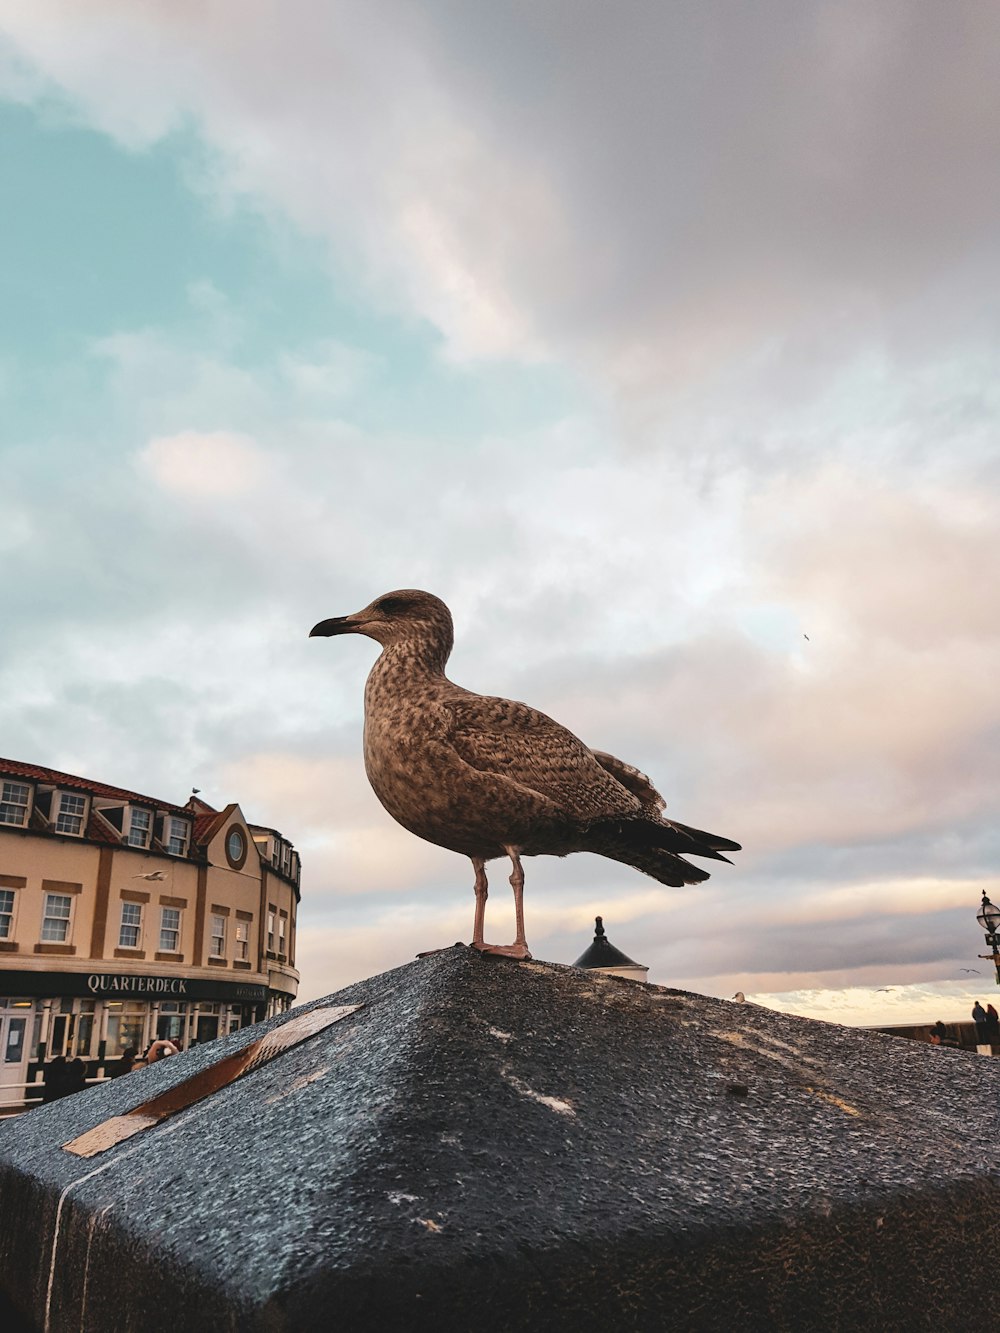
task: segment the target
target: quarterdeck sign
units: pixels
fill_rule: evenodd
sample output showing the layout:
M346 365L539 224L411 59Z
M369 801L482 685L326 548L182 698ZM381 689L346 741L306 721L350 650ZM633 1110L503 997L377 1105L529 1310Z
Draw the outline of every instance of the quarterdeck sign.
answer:
M69 972L7 971L0 971L0 995L33 997L90 996L101 998L169 999L179 1001L215 1000L233 1003L264 1003L267 999L267 987L263 984L217 980L213 978L194 978L145 974L102 972Z

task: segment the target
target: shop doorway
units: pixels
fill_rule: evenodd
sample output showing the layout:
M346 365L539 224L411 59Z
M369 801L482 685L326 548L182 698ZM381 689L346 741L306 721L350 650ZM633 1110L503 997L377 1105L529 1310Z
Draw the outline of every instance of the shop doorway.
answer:
M219 1017L214 1015L200 1015L197 1019L196 1038L199 1044L216 1040L219 1034Z
M6 1010L0 1017L0 1104L21 1101L27 1074L26 1069L28 1052L27 1033L30 1012L19 1013Z

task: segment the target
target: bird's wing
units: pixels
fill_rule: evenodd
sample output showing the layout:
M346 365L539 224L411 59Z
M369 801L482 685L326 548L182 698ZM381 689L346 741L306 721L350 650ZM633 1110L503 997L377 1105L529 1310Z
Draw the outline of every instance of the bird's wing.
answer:
M594 751L593 754L598 763L620 783L637 797L641 804L650 814L658 816L666 807L666 802L646 775L631 765L605 752Z
M544 714L524 704L500 698L473 695L448 700L443 706L451 720L447 740L462 760L472 768L504 778L541 795L584 824L603 819L633 816L640 810L640 800L575 735Z

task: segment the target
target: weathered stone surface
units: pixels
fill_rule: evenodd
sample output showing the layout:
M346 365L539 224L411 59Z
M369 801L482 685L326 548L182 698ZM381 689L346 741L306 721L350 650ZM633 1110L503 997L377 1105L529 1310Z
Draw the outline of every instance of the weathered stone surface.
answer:
M324 1002L365 1007L185 1111L92 1159L73 1157L59 1145L175 1084L284 1020L278 1019L0 1126L0 1286L32 1327L79 1330L422 1329L925 1330L995 1330L983 1258L1000 1252L998 1061L556 966L484 957L458 946L349 988Z

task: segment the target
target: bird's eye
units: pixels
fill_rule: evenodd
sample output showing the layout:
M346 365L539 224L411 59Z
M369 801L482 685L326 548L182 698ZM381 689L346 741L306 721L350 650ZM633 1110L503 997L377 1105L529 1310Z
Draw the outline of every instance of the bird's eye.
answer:
M379 613L387 615L395 615L405 613L408 609L409 605L403 598L394 598L390 597L381 599L376 605L376 609Z

